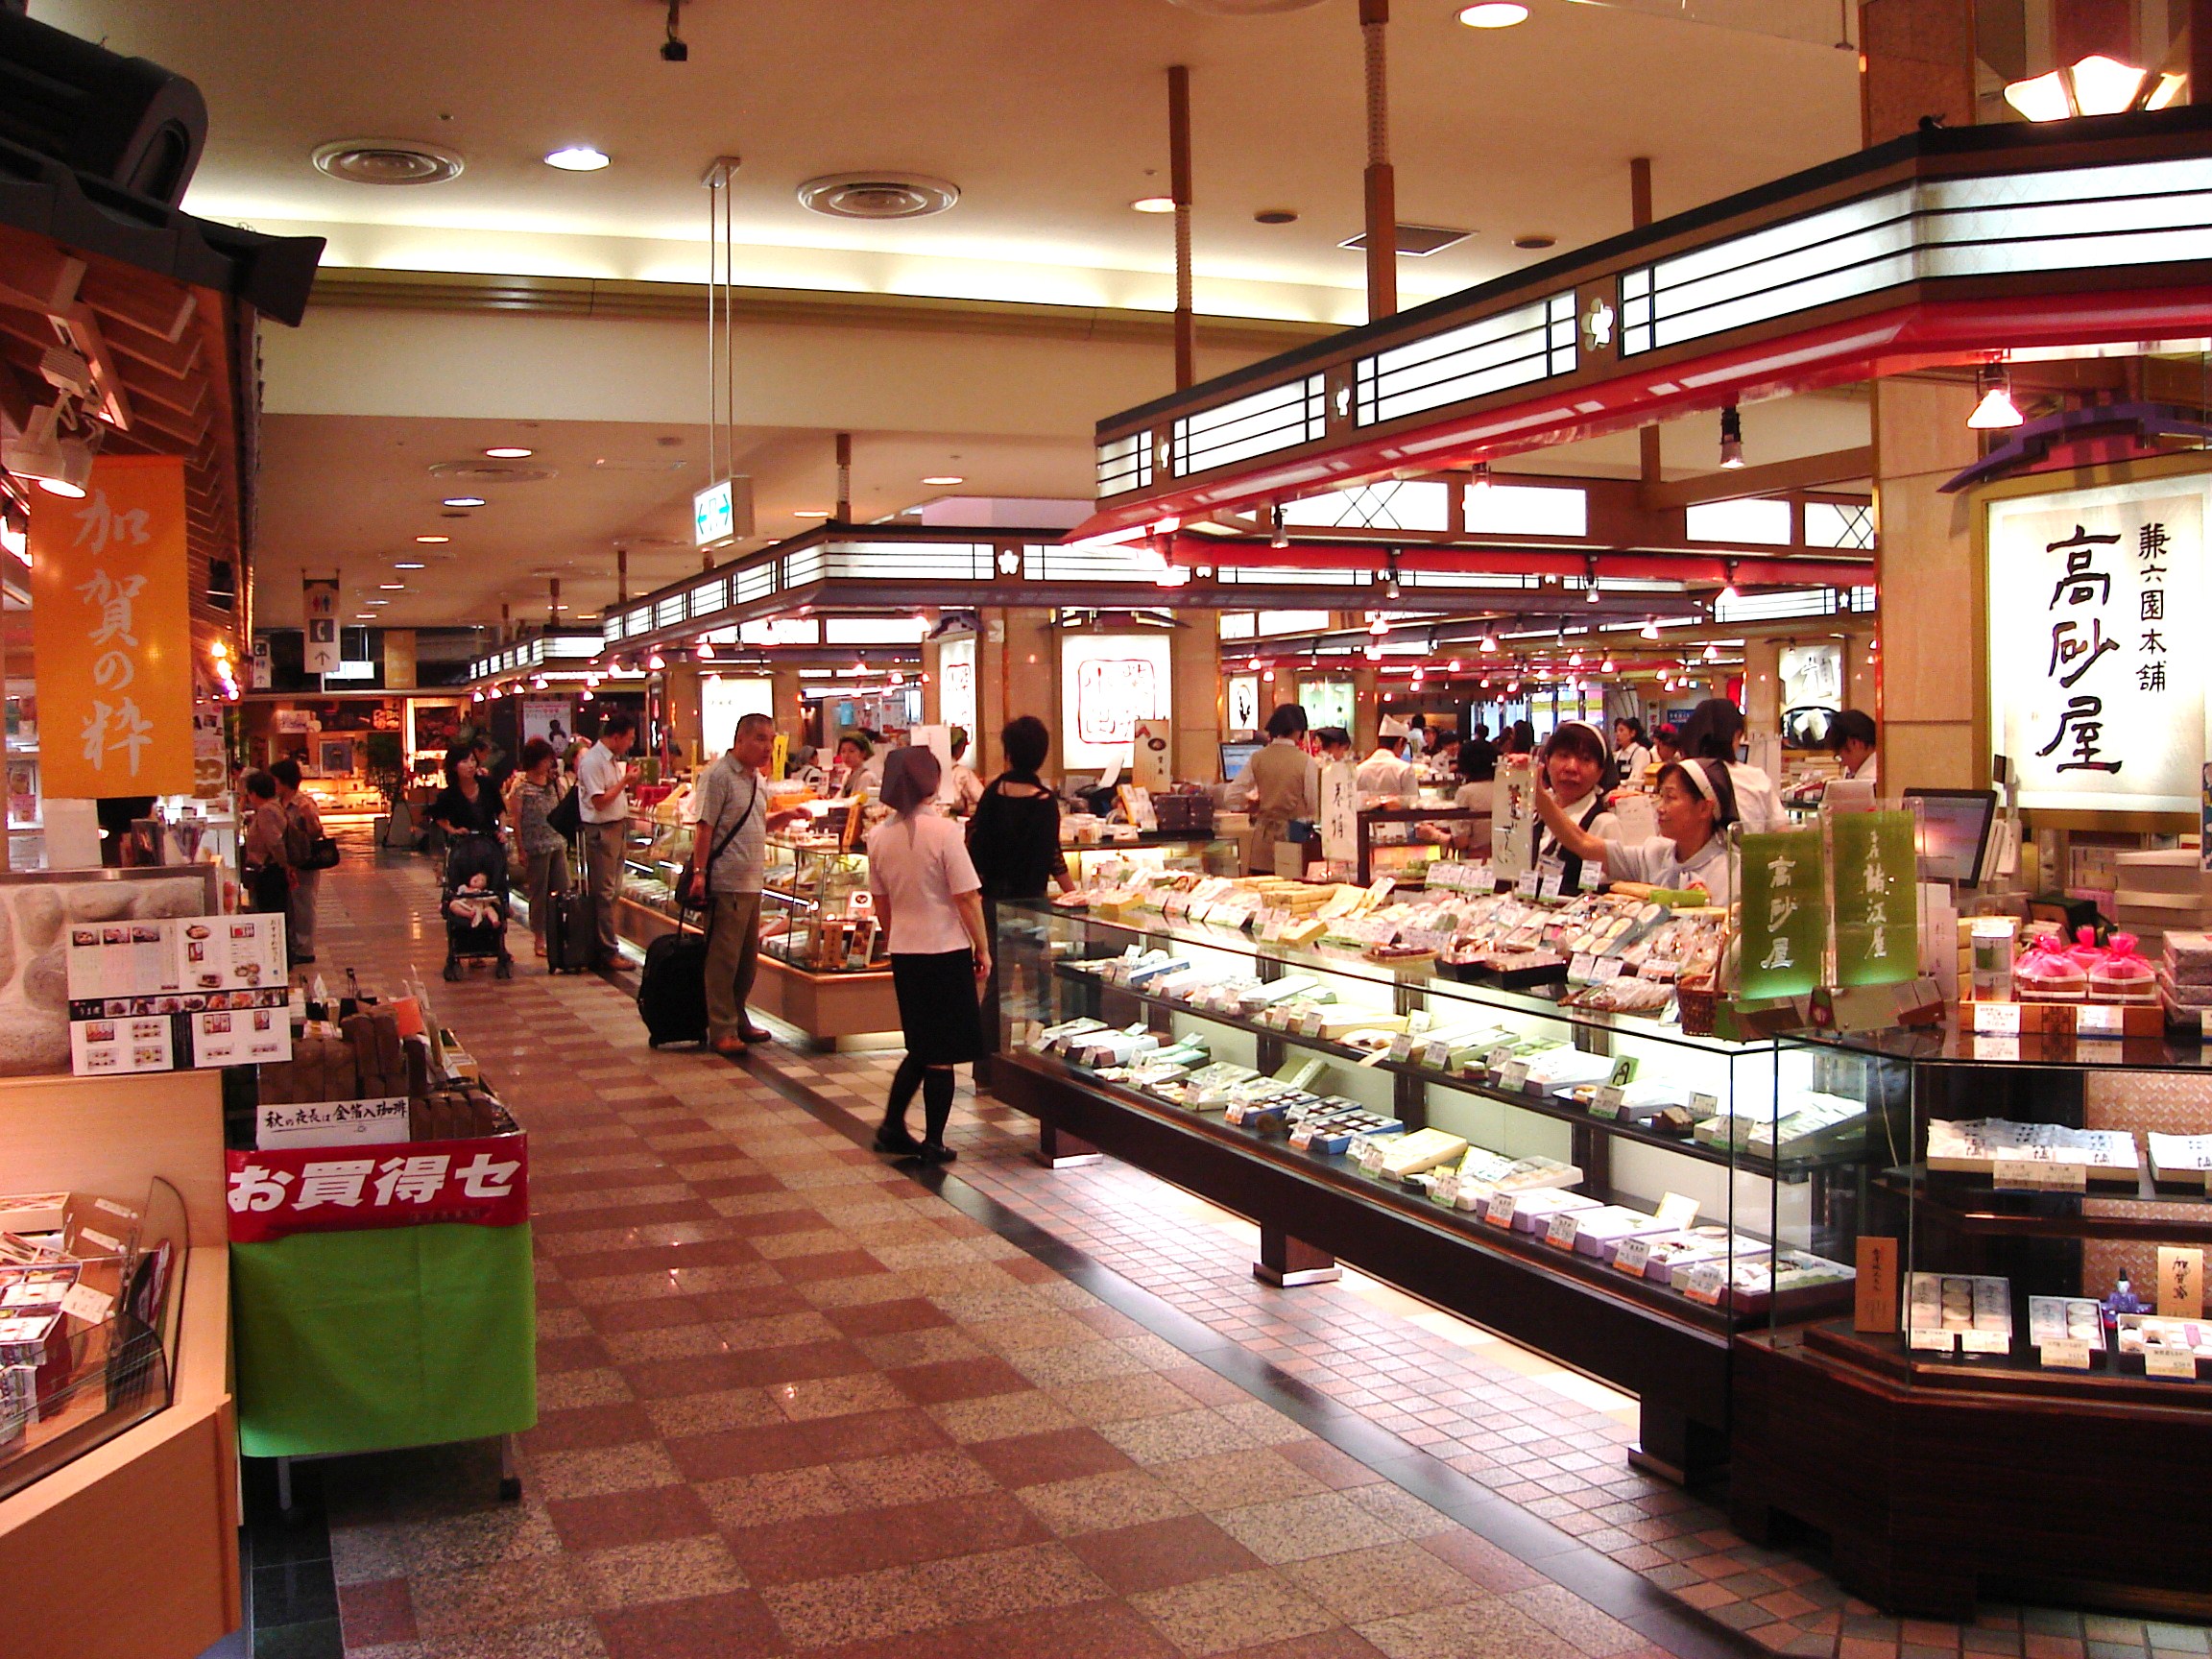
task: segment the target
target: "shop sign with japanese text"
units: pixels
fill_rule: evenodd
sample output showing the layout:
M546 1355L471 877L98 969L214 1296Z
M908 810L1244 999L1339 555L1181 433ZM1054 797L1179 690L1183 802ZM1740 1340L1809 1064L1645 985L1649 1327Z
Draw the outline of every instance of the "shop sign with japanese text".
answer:
M1801 830L1742 835L1739 846L1740 871L1737 888L1742 907L1741 995L1752 999L1802 995L1819 984L1825 964L1828 912L1822 837L1817 827Z
M178 457L106 456L96 459L84 499L38 496L31 522L33 624L43 741L41 783L46 796L73 799L188 793L193 789L193 670L187 604L188 590L183 462Z
M227 1153L228 1237L232 1243L265 1242L298 1233L364 1230L444 1222L509 1227L528 1220L526 1135L515 1134L482 1139L350 1146L298 1147Z
M1847 987L1903 983L1918 977L1919 969L1916 818L1910 810L1825 811L1832 862L1831 878L1837 986Z
M2205 754L2205 656L2192 633L2205 605L2204 539L2212 479L2190 475L1991 501L1986 508L1992 746L2016 768L2024 808L2196 812Z

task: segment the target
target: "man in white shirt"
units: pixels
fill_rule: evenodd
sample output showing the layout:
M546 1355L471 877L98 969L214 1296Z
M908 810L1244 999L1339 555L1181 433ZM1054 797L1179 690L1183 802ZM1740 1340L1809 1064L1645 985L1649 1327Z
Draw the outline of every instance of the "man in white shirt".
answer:
M765 781L762 772L774 750L775 725L770 715L755 712L739 718L729 749L699 780L694 799L698 814L689 867L685 878L687 897L709 909L709 942L705 979L710 1045L717 1053L736 1055L749 1044L768 1041L772 1033L753 1023L745 1007L757 972L760 895L767 832L807 816L803 806L771 813L759 796Z
M1876 757L1878 730L1873 717L1857 709L1839 711L1831 725L1830 739L1841 766L1843 778L1863 781L1879 788L1878 766Z
M1357 770L1355 784L1362 805L1418 805L1418 775L1415 766L1402 757L1407 733L1407 725L1394 717L1386 717L1380 723L1378 748Z
M600 739L586 750L577 764L579 806L589 884L593 903L597 938L594 967L604 969L622 965L615 926L615 902L621 889L629 817L628 789L636 775L636 766L625 759L636 740L636 716L618 709L603 719Z

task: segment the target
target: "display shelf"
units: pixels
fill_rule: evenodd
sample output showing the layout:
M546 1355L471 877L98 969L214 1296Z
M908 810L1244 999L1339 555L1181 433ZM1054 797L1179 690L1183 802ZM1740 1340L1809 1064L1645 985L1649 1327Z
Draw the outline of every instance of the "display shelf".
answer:
M2092 1351L2087 1371L2042 1365L2037 1347L2025 1337L2025 1314L2015 1311L2015 1337L2006 1354L1956 1354L1934 1356L1911 1352L1898 1334L1871 1334L1855 1332L1847 1320L1826 1320L1808 1325L1799 1333L1806 1347L1920 1386L1989 1391L2062 1400L2091 1407L2117 1402L2166 1408L2193 1407L2203 1381L2150 1377L2142 1355L2106 1350ZM2212 1378L2212 1362L2198 1360L2200 1379Z
M1186 1015L1314 1052L1384 1074L1445 1087L1572 1125L1597 1129L1615 1140L1644 1144L1715 1166L1744 1168L1784 1181L1800 1179L1817 1170L1856 1166L1865 1160L1863 1146L1810 1157L1771 1160L1651 1131L1635 1124L1599 1118L1586 1108L1539 1094L1508 1090L1485 1080L1419 1064L1374 1057L1368 1050L1238 1015L1194 1007L1187 1001L1106 982L1062 963L1054 968L1063 977L1101 986L1106 993L1130 998L1132 1003ZM1544 1017L1557 1018L1574 1013L1552 1008Z
M1928 1170L1918 1164L1881 1171L1880 1184L1903 1200L1924 1204L1937 1211L1945 1224L1961 1232L1995 1237L2067 1238L2122 1238L2212 1246L2212 1197L2193 1190L2161 1190L2153 1184L2147 1168L2138 1172L2134 1189L2100 1184L2080 1194L1996 1188L1989 1177ZM2184 1206L2197 1214L2188 1219L2129 1215L2127 1208L2140 1205ZM2104 1202L2122 1207L2107 1214L2089 1208Z

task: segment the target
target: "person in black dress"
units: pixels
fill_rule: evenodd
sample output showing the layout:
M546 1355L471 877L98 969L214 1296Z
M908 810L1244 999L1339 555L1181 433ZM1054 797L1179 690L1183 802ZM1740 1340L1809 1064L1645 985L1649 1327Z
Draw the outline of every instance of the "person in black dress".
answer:
M471 748L460 747L449 751L445 761L446 787L435 798L426 815L453 840L471 835L499 835L502 804L497 790L480 774L480 761Z
M1071 884L1059 836L1060 801L1039 775L1049 750L1050 733L1040 718L1024 715L1014 720L1003 730L1000 741L1007 768L986 785L968 825L968 848L981 885L988 936L998 941L999 902L1045 899L1055 879L1064 891ZM1003 953L995 952L993 975L986 988L983 1007L985 1046L995 1051L999 1042L1001 983L998 964ZM1018 990L1015 1016L1027 1018L1036 987Z

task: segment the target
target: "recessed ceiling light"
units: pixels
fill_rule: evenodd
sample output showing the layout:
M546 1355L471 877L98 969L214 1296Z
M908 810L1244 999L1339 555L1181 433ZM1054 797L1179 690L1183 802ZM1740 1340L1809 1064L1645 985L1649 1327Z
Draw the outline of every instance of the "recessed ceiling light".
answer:
M950 474L925 476L921 481L925 486L942 487L956 486L965 482L964 476Z
M496 459L529 459L535 452L530 448L518 446L497 446L487 448L483 452L487 457Z
M396 562L396 568L403 570L418 570L425 568L424 565L421 562Z
M1295 223L1299 216L1294 209L1277 207L1258 209L1254 214L1254 219L1259 224L1272 226Z
M573 145L553 151L543 157L545 164L560 170L573 172L592 172L607 168L610 157L590 145Z
M1171 196L1150 196L1132 201L1131 205L1135 211L1152 214L1166 214L1175 212L1176 204Z
M1458 21L1470 27L1479 29L1503 29L1523 23L1528 17L1528 7L1518 0L1484 0L1466 7L1458 13Z
M379 584L380 590L392 591L404 590L405 583L397 582Z
M372 598L363 601L366 606L380 607L389 605L390 601L382 599Z
M356 613L356 618L362 620L374 620L374 612L364 612Z
M830 516L830 510L804 509L805 510L794 510L793 517L803 518L828 519Z
M488 503L484 497L465 496L444 498L443 505L449 508L472 508L484 506Z
M1529 251L1547 250L1556 245L1556 237L1548 234L1532 233L1514 238L1514 248Z
M430 544L447 543L451 539L444 535L420 535L414 539L418 543Z

